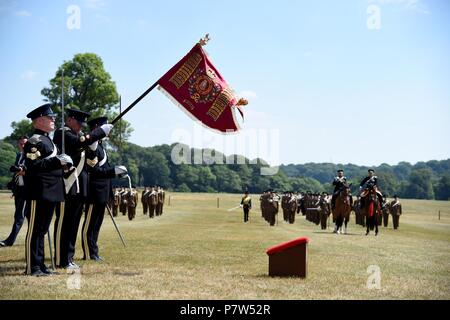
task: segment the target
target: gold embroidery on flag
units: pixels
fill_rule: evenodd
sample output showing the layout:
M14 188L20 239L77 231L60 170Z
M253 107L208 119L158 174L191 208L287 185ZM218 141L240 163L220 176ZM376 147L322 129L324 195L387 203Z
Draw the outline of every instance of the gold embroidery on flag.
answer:
M198 66L199 64L202 60L202 56L198 53L194 52L184 63L180 69L171 77L169 81L174 84L177 88L178 89L186 82L193 73Z
M215 122L217 120L221 114L229 104L232 100L234 97L232 93L227 89L223 90L214 102L210 109L208 110L207 115L211 116Z

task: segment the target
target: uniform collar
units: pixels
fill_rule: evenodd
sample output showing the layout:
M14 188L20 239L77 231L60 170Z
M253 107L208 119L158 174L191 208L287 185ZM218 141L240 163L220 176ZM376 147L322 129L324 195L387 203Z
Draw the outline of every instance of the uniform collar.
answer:
M34 132L36 134L43 135L48 137L49 135L49 133L47 132L45 132L39 129L35 129Z

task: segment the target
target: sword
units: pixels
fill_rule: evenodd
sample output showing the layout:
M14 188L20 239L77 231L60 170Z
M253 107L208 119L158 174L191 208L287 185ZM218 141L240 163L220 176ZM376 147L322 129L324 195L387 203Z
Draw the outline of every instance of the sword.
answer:
M126 245L122 235L118 228L118 227L115 221L112 213L110 208L108 204L107 203L106 207L109 214L116 229L124 247L126 247Z
M227 210L228 212L232 211L241 207L241 205L238 205L238 206L231 208Z
M65 154L65 140L64 127L65 121L64 116L65 118L64 109L64 75L63 70L62 68L61 75L61 80L62 84L61 93L61 101L62 105L61 110L62 119L61 124L62 144L62 148L61 153L64 154Z

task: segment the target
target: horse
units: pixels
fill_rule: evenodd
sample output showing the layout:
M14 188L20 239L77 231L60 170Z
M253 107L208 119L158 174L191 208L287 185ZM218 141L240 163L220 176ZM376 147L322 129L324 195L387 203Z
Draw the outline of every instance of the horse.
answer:
M344 225L344 233L347 234L347 225L350 217L350 213L352 210L352 201L350 191L350 185L344 185L338 196L336 198L335 207L332 213L335 221L335 228L333 232L339 234L341 231L343 223Z
M381 215L381 204L378 197L378 191L376 185L368 185L367 188L363 189L361 193L361 200L363 200L363 205L362 210L363 214L366 218L366 224L367 228L366 231L366 235L368 235L370 231L375 229L375 235L379 234L378 233L378 222Z

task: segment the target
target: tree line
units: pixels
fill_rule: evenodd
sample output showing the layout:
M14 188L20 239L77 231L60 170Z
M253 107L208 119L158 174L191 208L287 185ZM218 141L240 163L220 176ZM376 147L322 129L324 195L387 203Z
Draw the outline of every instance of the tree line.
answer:
M119 151L114 149L110 144L109 161L113 164L122 164L127 167L133 184L140 187L147 186L160 185L169 190L184 192L214 192L241 193L246 190L252 193L261 193L267 189L273 189L280 192L291 190L296 191L326 192L331 193L333 189L331 182L338 169L343 169L352 186L353 194L357 194L360 182L367 174L368 167L351 164L344 165L328 163L291 164L280 166L275 175L261 175L261 169L269 167L263 159L251 160L239 155L225 155L215 150L190 148L185 145L181 145L187 154L186 163L177 164L172 161L174 147L180 148L178 144L143 147L126 142ZM413 165L407 162L402 162L396 165L383 164L373 168L378 176L380 188L384 194L391 197L395 194L402 198L450 200L450 159L446 160L422 162ZM0 140L0 188L4 189L11 178L9 168L15 161L15 146L5 140ZM127 182L116 180L113 184L125 186ZM196 155L201 155L201 162L195 159Z

